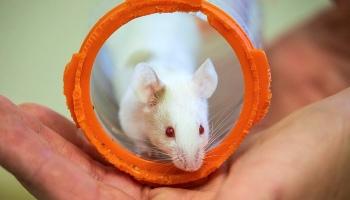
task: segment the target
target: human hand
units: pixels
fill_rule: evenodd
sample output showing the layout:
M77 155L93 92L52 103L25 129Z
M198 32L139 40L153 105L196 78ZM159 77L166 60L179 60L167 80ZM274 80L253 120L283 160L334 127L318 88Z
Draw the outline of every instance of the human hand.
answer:
M246 141L236 156L223 167L206 185L196 188L189 189L161 188L154 189L151 193L160 199L177 199L180 195L184 199L243 199L247 200L272 199L350 199L350 174L349 170L350 164L350 88L332 97L328 98L294 113L270 128L255 134Z
M29 104L18 106L14 105L4 97L0 97L0 164L16 176L19 181L35 196L39 199L174 199L186 199L291 199L350 199L350 193L347 189L350 185L350 174L347 170L350 166L350 125L347 121L350 117L350 88L346 91L296 112L270 128L254 135L248 139L234 158L226 163L219 171L212 175L207 183L198 187L186 189L165 187L151 188L136 182L126 175L98 160L99 159L79 135L79 130L75 128L74 124L56 113L39 105Z
M33 104L27 104L16 106L4 97L0 97L0 165L15 175L20 182L38 199L93 199L138 199L143 196L142 194L145 187L134 181L126 175L105 164L81 136L80 132L73 123L56 113L42 106Z

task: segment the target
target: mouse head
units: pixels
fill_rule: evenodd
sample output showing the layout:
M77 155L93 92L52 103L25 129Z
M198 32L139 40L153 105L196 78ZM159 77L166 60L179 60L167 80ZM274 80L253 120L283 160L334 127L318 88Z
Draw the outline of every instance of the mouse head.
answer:
M189 75L174 72L166 77L158 77L157 73L147 64L139 64L136 68L137 80L133 79L139 84L136 84L136 94L138 98L144 105L143 109L147 122L144 127L149 140L159 149L170 157L175 165L179 168L186 171L194 171L199 169L202 165L205 154L205 146L207 145L209 137L208 112L208 106L207 99L211 97L217 87L218 81L217 74L211 61L208 58L198 69L195 73Z

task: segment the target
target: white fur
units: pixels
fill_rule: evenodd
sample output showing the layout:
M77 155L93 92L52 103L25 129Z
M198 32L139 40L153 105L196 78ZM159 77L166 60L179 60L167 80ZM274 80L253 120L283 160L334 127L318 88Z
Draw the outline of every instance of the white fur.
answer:
M208 142L209 135L208 116L208 105L207 100L214 92L218 83L217 75L213 63L208 59L196 70L196 58L199 42L199 34L194 19L186 14L157 14L135 21L113 37L108 44L115 57L113 58L117 68L116 76L117 92L117 98L120 103L119 117L121 125L126 135L133 140L140 151L150 151L143 141L148 140L154 145L170 156L177 167L187 171L195 171L201 167L205 153L204 147ZM175 138L168 138L165 133L168 126L175 128ZM199 131L200 124L204 127L205 133L200 136Z

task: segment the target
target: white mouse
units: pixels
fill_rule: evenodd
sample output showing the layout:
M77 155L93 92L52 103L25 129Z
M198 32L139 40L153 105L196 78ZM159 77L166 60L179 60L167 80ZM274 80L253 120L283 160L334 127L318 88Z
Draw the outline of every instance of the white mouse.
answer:
M125 133L135 144L139 152L153 151L144 141L148 141L169 157L177 168L187 171L196 171L202 166L205 155L205 147L208 143L210 132L208 121L208 104L207 99L213 95L218 85L218 77L213 63L208 59L198 67L196 60L198 52L200 35L194 18L187 14L175 13L177 14L157 14L134 20L123 29L116 33L107 43L116 66L116 93L120 108L119 113L120 124Z

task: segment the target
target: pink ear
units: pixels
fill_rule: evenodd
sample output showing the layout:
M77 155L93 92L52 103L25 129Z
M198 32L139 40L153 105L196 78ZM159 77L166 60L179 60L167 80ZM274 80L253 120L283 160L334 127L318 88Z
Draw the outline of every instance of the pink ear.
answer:
M218 79L216 71L214 66L211 60L208 58L198 69L195 73L193 79L194 88L199 96L200 97L205 99L210 98L215 91L217 87L218 83Z
M164 89L164 86L159 79L155 71L149 66L145 63L141 63L136 66L133 77L133 86L135 90L137 98L138 98L140 102L146 104L150 106L154 106L158 103L159 93L160 92Z

